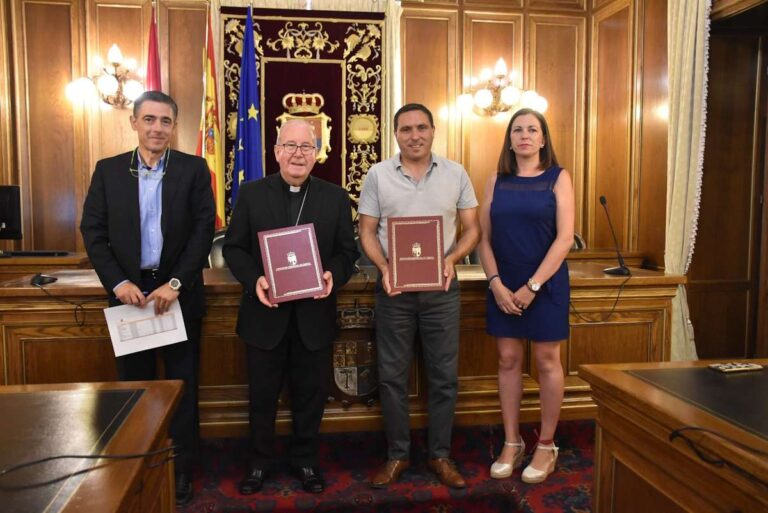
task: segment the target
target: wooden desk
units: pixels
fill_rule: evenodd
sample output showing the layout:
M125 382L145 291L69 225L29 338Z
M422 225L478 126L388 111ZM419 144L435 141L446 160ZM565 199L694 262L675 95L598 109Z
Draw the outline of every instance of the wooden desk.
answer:
M83 454L106 455L144 453L171 446L166 429L181 394L182 384L179 380L146 382L3 386L0 390L0 403L4 416L0 421L0 460L3 467L62 454ZM61 459L3 476L0 498L3 510L18 513L83 513L89 512L170 513L175 512L173 462L163 464L168 452L142 459L110 460ZM39 483L95 465L102 465L95 470L54 483L33 488L11 490L6 487Z
M40 273L49 272L53 270L76 269L87 269L92 267L86 253L70 253L69 255L57 257L48 257L32 256L0 258L0 281L6 281Z
M106 304L105 294L93 270L53 272L60 280L46 288L51 296L22 280L0 283L0 367L6 384L100 381L116 380L114 359L102 311ZM579 364L662 360L669 359L671 300L683 276L667 276L659 272L635 269L631 280L602 274L603 263L571 262L572 310L570 340L562 346L562 359L566 374L566 393L562 418L586 418L596 413L587 384L576 375ZM203 324L200 378L201 429L204 436L242 436L248 433L246 352L234 329L242 289L226 269L208 269L204 272L209 309ZM459 364L459 394L455 421L460 424L499 423L500 419L497 385L497 355L494 340L484 332L487 284L480 266L458 266L462 304ZM338 338L339 344L354 341L365 344L373 341L372 309L375 274L369 269L357 275L339 292L339 315L342 327ZM348 403L337 393L327 405L322 427L324 431L381 429L382 425L379 404ZM427 420L426 387L421 366L413 366L410 393L412 426L424 426ZM539 404L535 366L525 365L522 421L538 420ZM291 415L284 401L278 414L278 430L287 431ZM84 303L80 311L60 299Z
M722 408L703 408L691 399L691 394L673 393L627 372L650 369L674 369L678 371L713 372L706 369L696 370L709 362L669 362L663 363L608 365L583 365L579 373L591 386L598 409L596 440L593 503L594 513L716 513L755 513L768 511L768 460L764 455L768 450L768 439L721 416ZM704 462L680 439L670 442L670 433L684 426L696 426L708 429L744 444L755 451L745 451L716 436L687 432L706 452L735 463L762 481L762 485L727 467L716 467ZM747 375L708 375L721 390L738 385L735 381ZM766 412L764 390L752 390L750 403ZM756 361L766 366L768 360ZM757 456L756 451L762 451L764 456Z

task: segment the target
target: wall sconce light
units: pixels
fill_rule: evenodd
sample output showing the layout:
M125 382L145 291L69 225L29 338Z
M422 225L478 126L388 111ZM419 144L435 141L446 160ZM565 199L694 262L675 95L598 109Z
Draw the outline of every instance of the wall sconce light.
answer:
M479 79L471 78L469 82L469 88L470 92L459 95L458 104L461 111L466 113L473 111L480 115L492 116L501 113L522 108L530 108L542 113L546 111L548 104L547 100L532 90L523 90L512 84L516 74L513 70L507 73L507 67L503 58L499 58L492 72L489 68L483 69Z
M65 92L67 97L72 103L79 103L94 102L98 97L106 104L116 108L125 108L144 92L144 88L139 79L138 75L134 74L137 64L135 58L124 59L122 53L117 45L113 44L107 54L107 65L97 56L96 61L96 66L101 69L100 73L91 77L81 77L67 84Z

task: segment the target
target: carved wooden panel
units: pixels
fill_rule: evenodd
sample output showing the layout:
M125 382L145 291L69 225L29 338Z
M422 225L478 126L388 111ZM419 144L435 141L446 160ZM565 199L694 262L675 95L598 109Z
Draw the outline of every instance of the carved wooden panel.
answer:
M72 330L73 313L67 312L63 314L48 315L45 322L31 320L24 315L10 317L3 321L3 351L8 357L6 384L25 384L114 381L117 377L114 362L114 355L105 325L88 325Z
M613 3L610 8L601 11L593 18L590 90L589 101L590 106L589 123L589 158L588 195L586 200L588 233L587 242L590 247L613 247L613 241L606 218L598 200L602 194L606 197L619 244L628 248L630 228L631 196L632 122L632 103L634 84L633 70L632 9L628 1Z
M612 4L617 3L624 3L624 0L591 0L593 12Z
M587 363L617 363L659 361L661 352L660 340L663 332L663 312L616 312L606 321L599 320L607 314L602 310L599 314L585 316L595 325L578 320L573 322L569 341L566 368L568 374L577 375L579 365Z
M201 103L203 91L202 77L203 71L202 51L205 45L206 12L205 6L200 4L196 7L180 6L170 6L164 10L166 17L160 19L164 22L163 27L159 27L159 31L167 37L167 53L168 83L165 89L174 99L179 107L179 111L174 148L192 154L196 153L201 113ZM218 71L217 81L222 85L222 73Z
M88 41L90 61L89 68L92 75L98 71L93 62L96 57L106 60L106 55L113 43L118 45L124 57L136 59L140 66L146 66L146 51L142 43L147 39L149 17L145 20L138 0L118 4L101 2L94 0L92 7L95 14L89 18L91 32L94 36ZM130 125L129 117L131 110L115 109L105 106L92 114L94 127L92 140L94 161L121 153L133 149L137 144L136 136Z
M40 3L20 0L14 3L14 40L17 63L15 96L17 112L16 137L16 149L21 166L19 179L22 186L22 212L24 224L24 246L29 247L75 250L78 187L75 168L75 140L73 134L74 121L71 108L62 91L70 80L79 54L77 46L73 44L73 34L77 26L77 5L65 3Z
M529 42L530 60L528 85L548 100L549 108L545 114L550 130L553 143L560 165L570 171L574 184L576 215L576 232L583 233L583 204L585 180L584 171L585 116L586 18L557 15L530 15L529 20Z
M523 38L523 14L499 14L470 12L464 14L463 23L464 53L464 81L468 81L470 77L479 78L484 68L493 70L498 59L503 58L509 70L516 73L518 87L524 87ZM464 139L463 161L470 175L478 200L482 201L483 193L487 177L496 172L497 164L510 114L498 115L492 118L471 113L462 115ZM465 82L464 87L468 88L469 84Z
M235 332L231 317L227 318L218 316L216 311L209 312L205 320L201 346L201 361L206 361L205 365L201 365L199 377L201 386L226 386L248 383L246 347Z
M523 9L523 0L463 0L462 4L465 9L473 9L478 10L482 9L508 13L513 9Z
M645 0L642 4L642 22L638 37L638 44L642 46L638 58L642 59L642 66L638 67L638 80L641 91L639 135L636 147L637 153L637 165L636 188L638 196L633 214L633 236L632 247L642 249L647 256L648 265L664 267L665 230L661 228L666 224L667 137L668 133L669 92L667 82L667 0Z
M766 0L715 0L712 2L711 15L712 20L716 20L732 16L741 13L759 5L763 4Z
M452 112L459 89L458 78L459 69L458 17L456 11L445 11L405 8L401 20L401 41L403 97L403 104L415 102L424 104L431 110L435 118L436 129L433 150L436 154L458 160L459 149L456 126ZM393 130L391 119L386 121L386 129Z
M575 11L586 11L586 0L528 0L528 6L532 9L548 9L562 11L572 10Z
M19 183L15 175L19 172L14 161L13 145L14 139L12 135L13 117L12 119L13 91L11 80L12 72L11 52L12 48L12 39L10 29L7 23L0 23L0 183L6 184ZM9 20L11 7L7 2L0 2L0 19ZM2 241L2 248L8 250L11 246L11 242Z

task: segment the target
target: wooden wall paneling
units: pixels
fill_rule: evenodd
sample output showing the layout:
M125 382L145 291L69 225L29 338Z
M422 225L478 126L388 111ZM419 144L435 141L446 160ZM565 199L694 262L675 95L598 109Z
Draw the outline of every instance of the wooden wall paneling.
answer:
M725 18L741 13L766 2L766 0L714 0L712 4L710 15L711 19L714 20Z
M167 48L167 57L162 63L167 70L167 80L164 84L164 90L172 96L178 105L179 113L174 146L178 150L192 154L196 152L201 114L203 64L202 57L205 44L206 12L205 2L163 2L161 10L161 25L159 29L161 36L161 45ZM221 81L221 75L216 78Z
M14 101L18 114L16 120L16 151L19 163L19 182L22 186L22 211L24 230L23 246L29 248L76 250L77 245L76 219L77 215L76 196L79 187L75 175L75 155L74 120L71 106L64 94L65 85L72 79L72 73L80 48L75 44L78 25L78 4L67 2L39 2L15 0L13 10L13 21L15 60L15 78Z
M527 0L527 6L531 9L550 9L560 11L586 11L586 0Z
M0 184L11 184L18 183L17 171L14 162L14 154L12 144L12 125L13 121L11 80L13 75L10 55L11 49L10 5L7 0L0 0Z
M403 103L415 102L424 104L432 111L435 118L436 130L433 151L439 155L461 161L460 151L459 132L454 116L456 99L460 91L460 85L457 79L460 67L459 21L457 12L448 10L431 10L406 7L403 11L401 22L401 42L403 93ZM393 128L391 120L387 120L391 131Z
M503 58L509 69L516 71L518 78L516 85L522 88L525 84L526 76L524 67L523 30L523 15L511 13L506 14L478 12L465 12L463 19L464 59L463 74L464 80L468 81L471 77L478 78L485 67L493 70L498 59ZM471 112L462 116L463 146L463 162L469 172L478 200L482 202L485 185L488 176L495 173L506 128L512 113L505 113L493 117L481 116Z
M592 7L592 11L594 12L605 7L613 4L614 3L623 3L623 0L591 0Z
M754 333L755 296L757 289L756 245L758 241L759 184L761 169L757 169L756 147L757 95L760 37L752 35L733 35L713 33L710 42L709 85L707 103L707 127L700 211L695 252L689 272L689 302L699 358L747 357Z
M133 58L146 70L146 51L145 47L148 34L149 18L142 10L143 0L121 0L120 4L103 2L99 0L91 0L92 13L89 17L89 51L92 74L96 72L93 61L97 56L104 60L112 44L118 44L125 58ZM94 115L94 136L91 142L94 146L94 160L101 159L132 150L137 144L136 136L130 125L129 117L131 112L130 107L126 109L114 109L104 104Z
M586 208L587 245L594 248L606 248L614 245L607 221L598 199L601 195L606 196L613 226L620 246L627 248L630 234L632 134L632 107L634 83L633 68L633 13L629 0L624 0L598 12L592 22L591 72L589 102L590 108L588 142L588 165Z
M584 195L584 133L586 109L585 85L586 67L586 19L582 17L532 14L528 17L529 41L526 46L530 52L528 80L527 87L532 88L547 99L550 108L545 113L559 163L570 172L574 182L574 191L576 199L576 211L575 226L578 233L584 233L583 199Z
M0 0L0 184L19 184L18 171L15 158L13 130L13 101L12 84L13 72L11 56L12 49L11 26L11 5L9 0ZM0 241L0 249L5 250L11 249L17 244L12 241Z
M640 116L637 141L636 208L633 225L633 247L647 255L646 265L664 267L664 257L666 213L667 146L669 100L667 62L667 0L645 0L637 3L640 14L637 25L638 53L643 61L637 66L636 81L640 89L638 97L641 108L637 110Z
M459 0L402 0L403 8L418 7L422 7L426 5L443 6L459 6Z
M460 5L466 10L484 10L493 11L501 13L508 13L514 9L522 9L524 4L523 0L463 0Z

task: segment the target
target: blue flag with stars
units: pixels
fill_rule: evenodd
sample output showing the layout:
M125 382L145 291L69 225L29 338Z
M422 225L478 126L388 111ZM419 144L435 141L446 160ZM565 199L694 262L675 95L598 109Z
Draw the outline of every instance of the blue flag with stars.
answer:
M261 117L256 59L253 31L252 9L249 5L246 21L241 64L240 85L238 101L238 117L234 171L231 195L232 206L234 207L240 183L258 179L264 177L262 158Z

